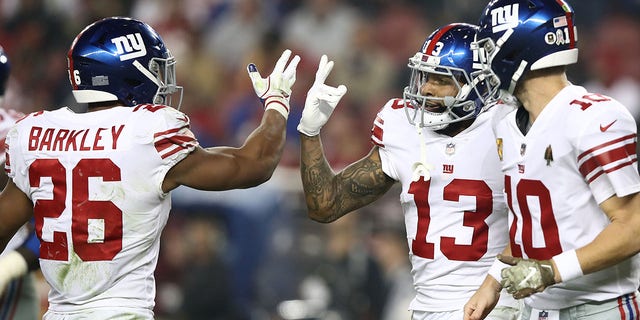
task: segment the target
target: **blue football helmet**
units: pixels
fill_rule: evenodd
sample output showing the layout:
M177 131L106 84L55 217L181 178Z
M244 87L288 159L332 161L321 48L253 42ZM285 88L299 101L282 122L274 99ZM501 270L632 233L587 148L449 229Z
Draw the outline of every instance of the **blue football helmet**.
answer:
M574 11L566 1L562 0L493 0L486 6L480 19L476 45L487 57L488 66L499 80L499 89L513 94L519 79L530 70L537 70L551 67L568 65L576 63L578 58L577 37L577 30L575 23Z
M485 77L487 73L477 61L479 57L476 51L472 50L471 45L475 39L478 26L464 23L454 23L442 27L433 32L426 40L419 51L409 59L408 66L411 70L410 83L403 91L404 109L411 124L429 128L433 130L442 130L452 123L474 118L481 112L490 93ZM437 97L424 95L420 90L432 75L451 77L457 88L456 96Z
M0 45L0 97L4 96L6 89L9 76L10 72L10 65L9 60L2 47Z
M168 105L179 108L182 97L182 87L176 85L175 60L159 35L147 24L134 19L122 17L110 17L98 21L88 26L76 37L68 53L68 70L74 96L78 103L90 103L108 101L119 101L128 106L150 103ZM172 106L172 97L176 95L177 104Z

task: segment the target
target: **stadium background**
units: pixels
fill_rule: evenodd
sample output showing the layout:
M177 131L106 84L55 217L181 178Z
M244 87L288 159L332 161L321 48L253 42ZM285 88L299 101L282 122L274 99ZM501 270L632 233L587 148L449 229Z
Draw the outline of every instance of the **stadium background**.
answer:
M147 22L160 33L177 60L178 83L185 87L182 110L190 116L195 134L203 146L238 145L255 126L262 112L244 68L248 62L255 62L266 75L284 48L291 48L302 57L292 95L288 142L282 161L272 180L257 188L215 193L178 189L173 193L174 209L164 233L161 254L156 275L158 283L156 314L158 319L295 319L370 320L407 319L405 309L412 295L404 227L395 189L381 201L326 226L307 219L298 171L299 140L295 129L321 53L325 53L337 63L328 83L348 85L349 91L322 133L327 155L335 170L365 155L369 148L369 131L377 110L391 97L400 97L408 78L407 62L434 28L453 21L476 23L486 2L474 0L375 0L371 1L343 0L0 0L0 42L10 59L13 68L5 106L25 112L67 106L79 110L83 108L72 100L66 70L66 53L75 35L87 24L106 16L130 16ZM573 0L579 34L580 61L569 69L570 81L621 100L639 120L640 116L640 0ZM43 309L46 305L46 283L40 282Z

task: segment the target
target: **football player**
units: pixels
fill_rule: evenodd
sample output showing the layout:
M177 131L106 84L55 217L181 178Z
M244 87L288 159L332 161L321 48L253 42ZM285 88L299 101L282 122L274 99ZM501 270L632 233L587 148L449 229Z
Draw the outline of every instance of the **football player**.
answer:
M23 225L15 235L11 238L4 251L0 252L0 320L20 319L33 320L40 318L39 298L36 290L34 274L28 272L39 269L38 258L39 244L31 222ZM0 108L0 163L5 164L5 155L4 140L10 128L24 115L16 110ZM2 107L11 68L8 56L0 46L0 105ZM8 178L3 171L0 175L0 186L4 186Z
M256 93L263 102L265 110L261 123L247 138L242 147L201 147L189 128L189 117L176 109L181 102L182 88L176 84L175 60L159 35L147 23L124 17L109 17L87 26L74 40L68 53L68 70L74 96L78 103L88 103L88 112L77 113L65 107L52 111L35 112L22 119L8 133L6 170L11 179L0 196L0 249L4 248L9 239L31 216L35 216L35 229L40 241L40 265L44 276L51 288L48 298L49 306L43 319L153 319L155 291L154 271L158 260L160 236L167 220L171 204L170 191L182 185L203 190L224 190L256 186L269 179L282 155L291 88L295 81L298 55L291 59L291 51L285 50L268 77L263 78L253 63L247 68Z
M497 123L496 138L502 155L501 168L505 175L505 191L510 210L510 252L496 261L500 271L489 275L478 292L467 305L465 319L481 319L495 302L494 292L504 287L517 299L524 299L523 319L636 319L638 315L637 289L639 285L638 252L640 248L640 179L636 165L636 124L627 109L613 98L587 91L582 87L574 85L567 79L566 66L577 62L578 56L576 17L570 5L565 0L494 0L487 5L480 20L477 46L488 53L488 68L495 74L500 91L494 91L500 96L514 95L522 105Z
M301 174L309 217L315 221L329 223L380 198L397 182L402 186L400 198L403 211L416 296L408 307L412 312L412 320L439 319L462 319L464 305L481 283L496 257L508 244L507 209L503 196L503 178L494 142L491 122L493 109L485 110L485 100L491 92L471 47L478 26L455 22L435 30L408 63L411 73L408 86L404 89L403 98L390 99L378 113L373 125L371 139L373 146L368 154L335 174L324 155L320 134L321 129L346 91L344 86L333 87L323 84L334 64L325 57L321 58L315 82L309 91L298 129L301 139ZM507 295L491 315L491 319L516 319L518 312L517 302Z

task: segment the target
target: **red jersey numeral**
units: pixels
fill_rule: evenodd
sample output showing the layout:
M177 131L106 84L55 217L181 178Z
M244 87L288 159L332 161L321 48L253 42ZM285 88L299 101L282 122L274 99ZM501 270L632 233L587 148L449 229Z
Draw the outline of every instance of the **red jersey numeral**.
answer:
M400 99L394 99L392 105L391 104L392 109L401 109L405 107L405 105L404 100Z
M473 228L472 242L468 244L456 244L456 236L440 236L440 250L449 260L468 261L477 261L487 252L488 240L488 227L486 220L493 211L492 191L486 182L478 180L454 179L443 189L443 200L459 202L460 196L474 196L476 200L476 211L464 211L462 225ZM418 213L418 222L416 238L412 243L412 253L418 256L429 259L434 259L435 244L426 241L431 219L431 211L428 200L430 181L420 180L412 183L408 192L414 195L414 200L416 204Z
M109 159L84 159L79 161L72 171L71 194L67 192L66 168L56 159L38 159L29 166L30 185L33 189L39 187L42 178L50 178L53 186L51 199L37 199L34 206L34 213L36 224L36 232L41 241L40 252L40 259L69 261L69 251L66 232L53 230L53 242L42 241L42 230L44 223L44 218L58 219L66 208L65 204L67 197L71 197L71 234L74 251L83 261L111 261L122 248L122 211L109 201L89 200L89 177L98 177L106 181L121 181L121 170ZM89 242L89 222L94 219L101 221L104 225L104 238L94 242Z
M134 108L134 112L136 112L142 109L145 110L147 110L153 113L153 112L157 112L155 111L166 108L166 106L164 105L143 104L142 104L140 105L139 105Z
M571 105L579 105L583 111L592 106L593 102L600 102L609 101L612 99L608 97L598 94L590 94L592 93L585 95L580 99L576 99L570 102Z
M518 257L522 257L523 249L529 258L544 260L549 259L563 251L560 242L558 227L556 222L550 193L548 189L541 181L537 180L521 179L515 187L517 200L522 218L522 230L521 235L522 246L517 245L515 242L517 223L517 217L514 217L510 230L510 241L512 255ZM538 220L540 225L535 228L542 231L542 236L544 243L544 247L534 247L533 242L534 219L529 206L536 198L540 210ZM513 198L511 182L511 177L507 175L505 178L505 190L509 207L513 213Z

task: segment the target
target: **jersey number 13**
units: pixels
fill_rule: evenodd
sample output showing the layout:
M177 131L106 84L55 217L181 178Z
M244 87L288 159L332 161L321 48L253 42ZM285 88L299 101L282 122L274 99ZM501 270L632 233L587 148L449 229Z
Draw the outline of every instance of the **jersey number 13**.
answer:
M487 252L488 240L488 226L486 220L493 211L492 189L482 180L454 179L443 189L443 200L459 202L460 196L471 196L476 198L476 211L465 211L461 222L463 226L474 228L470 244L456 244L455 235L445 236L440 236L440 249L443 255L451 260L466 261L477 261ZM431 181L422 178L410 185L409 193L413 194L418 214L418 222L416 238L412 243L412 252L416 255L428 259L434 259L435 244L426 241L431 219L431 208L428 200Z

